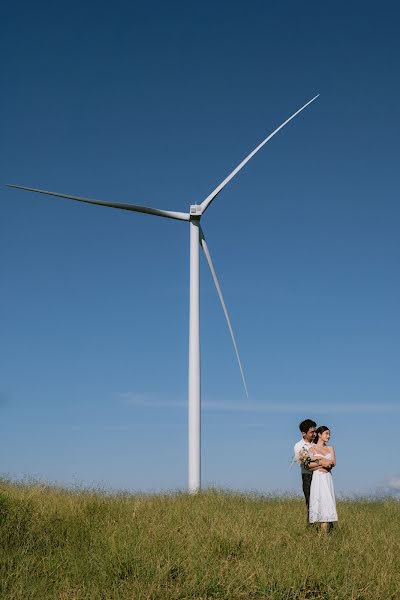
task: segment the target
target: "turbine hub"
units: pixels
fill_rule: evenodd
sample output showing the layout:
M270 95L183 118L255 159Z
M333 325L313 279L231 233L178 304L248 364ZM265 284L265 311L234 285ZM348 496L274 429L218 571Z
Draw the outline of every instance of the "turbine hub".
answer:
M200 217L202 214L202 209L200 205L195 204L190 206L190 216L193 217Z

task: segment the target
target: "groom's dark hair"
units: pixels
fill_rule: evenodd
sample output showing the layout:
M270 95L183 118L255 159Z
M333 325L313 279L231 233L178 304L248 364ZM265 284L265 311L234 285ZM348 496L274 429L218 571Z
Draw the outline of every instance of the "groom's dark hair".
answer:
M305 419L307 420L302 421L299 425L300 432L305 433L307 433L308 430L313 427L316 427L316 422L310 419Z

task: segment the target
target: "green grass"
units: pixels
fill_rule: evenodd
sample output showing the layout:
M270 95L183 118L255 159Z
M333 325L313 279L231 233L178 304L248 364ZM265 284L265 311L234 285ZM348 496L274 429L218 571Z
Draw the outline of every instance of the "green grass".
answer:
M0 563L0 600L58 599L63 600L215 599L338 600L379 600L400 599L400 501L342 501L338 503L339 524L330 537L306 528L304 503L299 499L263 497L208 491L195 496L180 494L151 496L63 490L36 484L27 485L1 481L0 486L0 514L1 536Z

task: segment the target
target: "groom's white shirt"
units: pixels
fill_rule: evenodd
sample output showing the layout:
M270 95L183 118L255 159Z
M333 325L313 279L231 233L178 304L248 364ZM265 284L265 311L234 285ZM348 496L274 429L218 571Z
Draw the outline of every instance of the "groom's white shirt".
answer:
M312 443L307 442L302 438L301 440L297 442L294 446L294 458L296 462L298 462L299 454L302 448L306 448L309 449L312 445ZM301 467L301 473L304 474L310 474L310 471L307 469L302 465L300 465Z

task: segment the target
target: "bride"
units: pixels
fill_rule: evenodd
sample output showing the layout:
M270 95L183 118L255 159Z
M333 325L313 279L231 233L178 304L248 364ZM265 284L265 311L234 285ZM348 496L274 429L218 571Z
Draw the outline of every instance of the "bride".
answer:
M321 426L316 431L316 443L310 448L309 453L313 462L318 462L318 459L325 458L330 460L331 466L327 468L321 466L314 470L311 483L309 514L309 519L310 523L320 523L323 531L328 532L332 523L338 520L336 508L335 496L331 472L331 468L336 465L334 447L326 445L330 438L330 432L329 428L325 426Z

